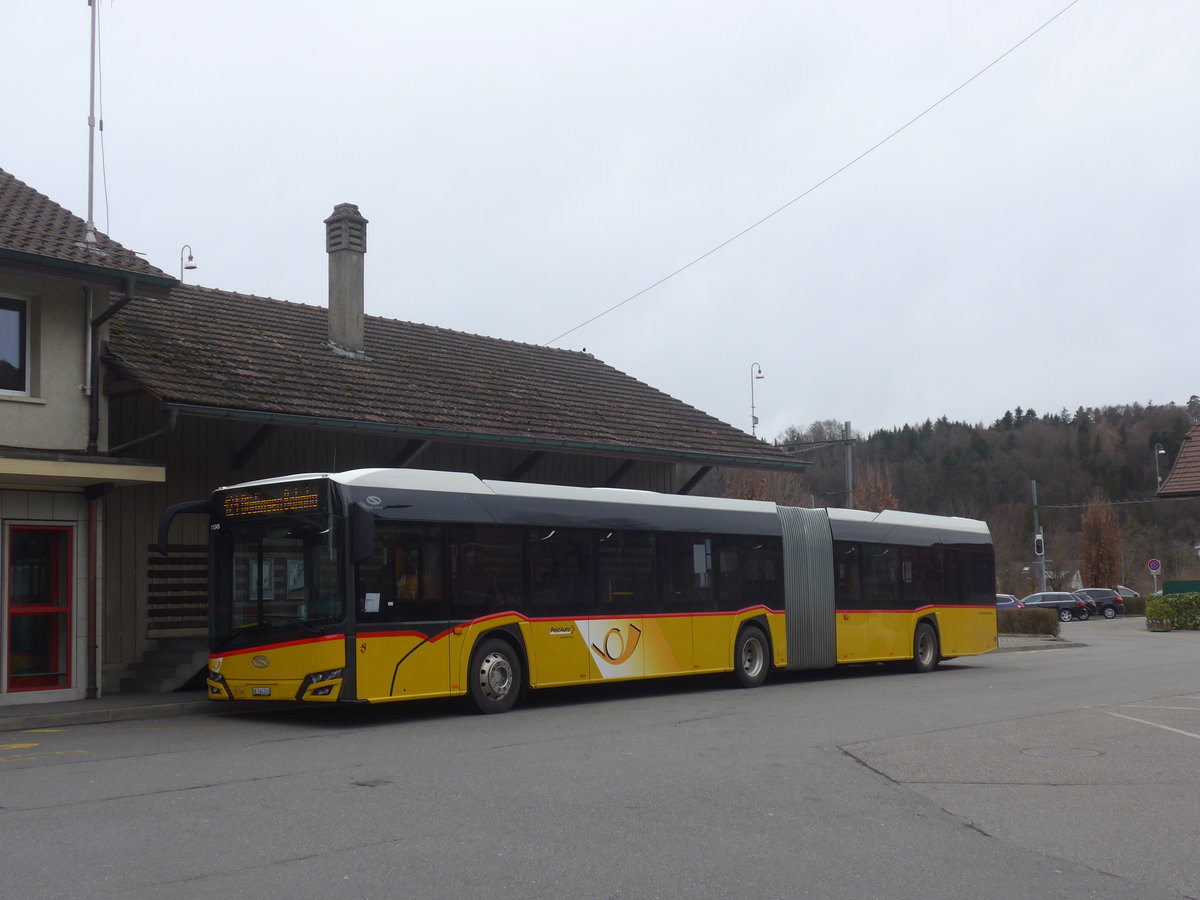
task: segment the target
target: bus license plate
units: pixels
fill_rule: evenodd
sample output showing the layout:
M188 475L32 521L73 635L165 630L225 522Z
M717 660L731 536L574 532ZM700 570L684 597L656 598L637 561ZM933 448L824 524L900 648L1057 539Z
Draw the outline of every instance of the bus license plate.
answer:
M253 696L271 696L271 687L253 687L251 692Z

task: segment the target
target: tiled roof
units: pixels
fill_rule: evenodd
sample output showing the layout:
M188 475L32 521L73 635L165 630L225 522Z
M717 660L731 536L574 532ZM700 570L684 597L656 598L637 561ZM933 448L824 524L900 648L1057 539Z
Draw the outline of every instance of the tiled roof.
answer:
M0 168L0 249L57 261L87 265L92 267L166 279L171 277L97 230L96 243L90 246L85 242L86 222Z
M527 441L534 446L645 452L678 459L732 460L790 468L804 465L775 448L621 372L586 353L513 342L373 316L365 317L365 360L335 354L328 344L327 309L199 287L179 286L164 300L138 299L113 320L109 344L115 367L169 404L251 411L268 417L294 415L351 423L369 423L418 435Z
M1200 425L1194 425L1185 437L1170 473L1158 491L1159 495L1165 497L1178 497L1200 495Z

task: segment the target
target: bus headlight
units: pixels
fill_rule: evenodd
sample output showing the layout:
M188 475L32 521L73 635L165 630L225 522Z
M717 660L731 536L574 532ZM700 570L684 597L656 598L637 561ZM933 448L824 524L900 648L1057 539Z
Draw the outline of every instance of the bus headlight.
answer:
M209 669L206 675L208 689L208 693L211 699L227 699L233 696L224 677L220 672Z
M296 696L296 700L303 700L306 696L313 697L329 697L339 686L344 674L344 668L308 674L302 682Z

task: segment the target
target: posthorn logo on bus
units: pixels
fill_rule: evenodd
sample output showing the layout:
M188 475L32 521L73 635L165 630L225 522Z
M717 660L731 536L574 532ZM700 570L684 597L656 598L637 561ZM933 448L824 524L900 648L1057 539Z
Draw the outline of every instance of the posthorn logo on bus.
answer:
M252 658L251 663L255 668L264 669L269 666L269 659L265 656L260 655Z
M602 638L599 643L592 643L591 648L597 656L614 665L620 665L631 658L641 636L641 630L631 623L627 627L627 636L622 636L620 627L612 627Z

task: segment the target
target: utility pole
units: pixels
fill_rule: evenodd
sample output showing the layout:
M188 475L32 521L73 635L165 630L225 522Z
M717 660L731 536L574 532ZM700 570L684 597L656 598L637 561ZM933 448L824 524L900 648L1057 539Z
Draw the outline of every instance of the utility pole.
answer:
M88 145L88 176L87 217L85 239L89 249L98 242L95 233L93 213L94 181L94 151L96 126L95 107L96 51L97 17L99 0L89 0L91 23L90 51L91 55L90 70L88 126L89 130Z
M846 508L854 509L853 478L853 444L851 440L851 423L847 420L844 424L843 438L845 445L846 487Z
M1035 563L1035 569L1037 580L1037 592L1044 592L1046 588L1045 553L1044 540L1038 517L1038 505L1036 480L1031 480Z

